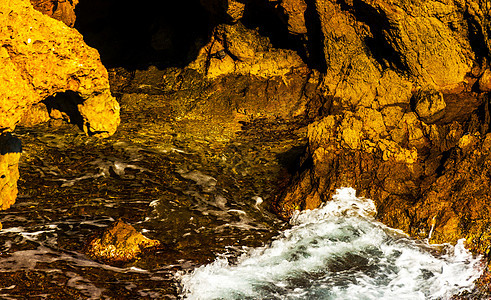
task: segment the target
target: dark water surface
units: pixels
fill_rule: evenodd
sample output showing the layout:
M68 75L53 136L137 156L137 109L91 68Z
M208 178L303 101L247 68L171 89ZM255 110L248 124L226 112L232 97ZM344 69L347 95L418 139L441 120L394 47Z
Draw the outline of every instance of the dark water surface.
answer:
M23 141L23 154L20 165L19 196L16 203L8 210L0 212L0 219L4 228L0 233L0 297L7 299L144 299L178 298L178 284L173 274L181 270L187 271L214 260L217 254L224 253L234 254L243 252L243 247L261 246L279 232L286 224L268 212L268 204L278 189L278 182L288 173L289 165L301 152L305 143L305 128L300 124L295 125L261 120L243 125L243 130L233 142L229 140L198 139L179 132L179 127L170 122L151 123L144 115L133 116L123 113L123 122L117 133L111 138L102 140L94 137L87 137L71 124L49 129L45 125L34 128L17 128L15 135ZM112 266L92 260L83 254L82 250L87 241L118 218L122 218L148 237L162 241L164 248L154 253L148 253L137 261L119 266Z

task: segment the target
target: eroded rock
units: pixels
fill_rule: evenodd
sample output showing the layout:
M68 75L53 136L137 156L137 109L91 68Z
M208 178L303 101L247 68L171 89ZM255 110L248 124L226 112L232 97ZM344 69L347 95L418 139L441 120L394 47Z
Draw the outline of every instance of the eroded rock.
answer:
M484 252L484 245L490 245L486 227L491 217L486 205L488 189L487 182L487 144L490 139L485 137L489 129L489 97L476 91L474 83L480 75L478 86L481 93L487 89L486 72L472 72L475 66L484 63L474 45L490 45L488 40L468 40L477 28L488 28L489 24L483 17L486 13L478 9L479 1L468 1L461 3L430 1L404 1L387 3L383 1L338 1L320 0L315 3L322 27L324 53L327 69L318 90L328 111L309 126L309 147L300 173L293 179L290 187L278 200L277 211L287 219L295 209L313 208L328 200L337 187L352 186L362 195L376 200L379 219L390 226L401 229L415 236L427 238L434 220L435 226L431 242L455 242L458 238L466 237L470 247ZM467 26L468 14L474 23L472 28Z
M222 24L216 27L210 42L203 47L199 52L197 59L188 66L211 79L221 76L234 74L239 75L249 75L267 78L277 76L283 76L300 69L307 70L307 66L296 52L291 50L273 48L268 38L261 36L256 30L252 30L247 28L239 22L232 25Z
M144 236L140 233L132 226L119 219L109 227L99 236L90 241L86 247L84 252L92 258L113 263L122 263L131 261L137 259L143 250L157 247L161 245L159 241L150 239Z
M443 117L445 113L446 104L443 97L442 93L434 91L421 91L415 95L415 111L418 115L421 120L428 124L434 123Z
M119 105L110 93L106 70L100 61L98 52L84 43L83 38L76 30L35 10L27 0L0 2L0 57L2 68L2 74L0 78L0 132L12 131L25 113L33 106L51 96L68 91L76 93L81 100L78 106L82 119L80 126L89 134L98 134L103 137L114 133L119 123Z

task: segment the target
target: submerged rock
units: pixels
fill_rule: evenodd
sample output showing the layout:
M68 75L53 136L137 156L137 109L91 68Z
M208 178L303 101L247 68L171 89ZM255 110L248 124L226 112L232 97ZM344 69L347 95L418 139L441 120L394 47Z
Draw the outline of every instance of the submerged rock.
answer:
M137 232L135 228L119 219L109 227L99 236L90 241L86 247L84 252L92 258L113 263L122 263L134 260L141 254L143 250L157 247L161 245L159 241L150 239Z

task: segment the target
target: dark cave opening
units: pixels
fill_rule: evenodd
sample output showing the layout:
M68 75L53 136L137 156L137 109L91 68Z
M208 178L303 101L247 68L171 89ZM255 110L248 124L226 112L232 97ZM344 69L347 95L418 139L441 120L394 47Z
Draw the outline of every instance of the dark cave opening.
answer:
M76 7L77 20L74 27L84 36L85 43L99 51L103 63L107 68L122 67L130 70L145 69L152 64L159 68L172 67L183 67L196 58L198 51L209 39L213 26L210 20L210 15L201 5L199 0L179 1L163 1L154 0L139 4L131 2L112 0L83 0Z
M58 111L61 115L60 117L64 119L70 123L75 125L81 130L83 130L84 121L82 116L78 108L78 105L83 103L83 100L79 94L73 91L67 90L69 91L57 93L54 95L48 97L44 100L42 102L46 107L50 116L54 116L53 111Z
M201 47L209 41L215 26L221 23L229 23L233 22L227 14L227 3L222 0L196 0L163 2L156 0L148 1L143 5L113 0L84 0L77 5L75 11L77 16L75 27L84 37L85 42L99 51L102 62L108 69L122 67L128 70L146 69L150 66L155 66L160 69L171 67L184 67L196 58ZM312 68L316 68L316 58L312 62L311 51L309 44L314 42L310 36L290 34L285 17L276 9L274 3L263 0L244 1L245 7L243 16L240 20L245 26L251 29L257 29L262 36L269 37L274 47L295 50Z

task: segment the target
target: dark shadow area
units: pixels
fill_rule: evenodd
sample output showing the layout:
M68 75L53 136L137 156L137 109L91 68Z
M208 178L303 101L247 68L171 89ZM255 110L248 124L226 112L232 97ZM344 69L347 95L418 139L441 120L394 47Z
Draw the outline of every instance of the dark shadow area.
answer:
M304 169L299 170L299 166L304 168L305 162L305 157L308 157L310 160L310 155L306 155L306 151L307 145L302 145L300 146L296 146L285 152L277 154L278 161L282 167L286 169L289 174L293 175L297 172L303 172Z
M351 12L357 20L363 22L369 27L373 37L365 37L365 43L370 52L380 65L386 68L395 68L405 72L409 69L395 49L389 44L384 35L384 31L389 31L391 26L383 11L379 11L360 0L353 0L352 8L343 1L339 1L342 9Z
M491 105L490 100L491 100L489 95L483 96L483 101L476 111L476 118L477 120L473 122L472 117L469 122L467 130L470 132L479 131L483 135L487 134L487 133L491 132Z
M269 38L273 47L278 48L295 50L306 63L308 61L305 46L305 37L302 35L291 34L288 29L288 17L277 8L275 7L280 1L255 0L251 0L246 3L243 17L241 21L248 29L257 29L261 35Z
M451 150L447 150L447 151L442 152L440 161L438 166L435 172L436 172L436 176L439 177L443 175L445 170L445 162L449 159L451 154Z
M42 101L46 106L50 115L52 115L52 111L55 110L59 111L64 119L66 119L70 123L78 126L83 131L83 118L78 109L78 105L83 103L83 100L78 93L71 91L67 91L62 93L58 93L53 96L48 97Z
M209 14L200 4L200 0L176 1L165 1L153 0L140 3L112 0L84 0L79 3L76 8L77 19L75 27L84 37L85 42L99 51L103 63L107 68L122 67L132 70L139 69L145 69L152 64L160 68L171 67L183 67L196 58L199 48L207 42L213 28L209 20Z
M477 60L482 63L484 58L490 57L489 49L487 47L486 43L486 39L483 33L485 29L481 27L481 25L466 11L464 14L464 18L467 22L468 28L468 36L470 44L472 49L476 55Z
M0 155L5 155L9 153L20 153L22 152L22 148L21 141L17 138L12 136L11 133L8 132L1 135L0 136Z
M324 37L321 29L322 27L321 21L316 9L315 2L314 0L306 0L307 8L305 12L305 23L307 30L307 38L308 64L310 68L319 70L320 72L325 73L327 70L327 64L325 59L324 48Z

